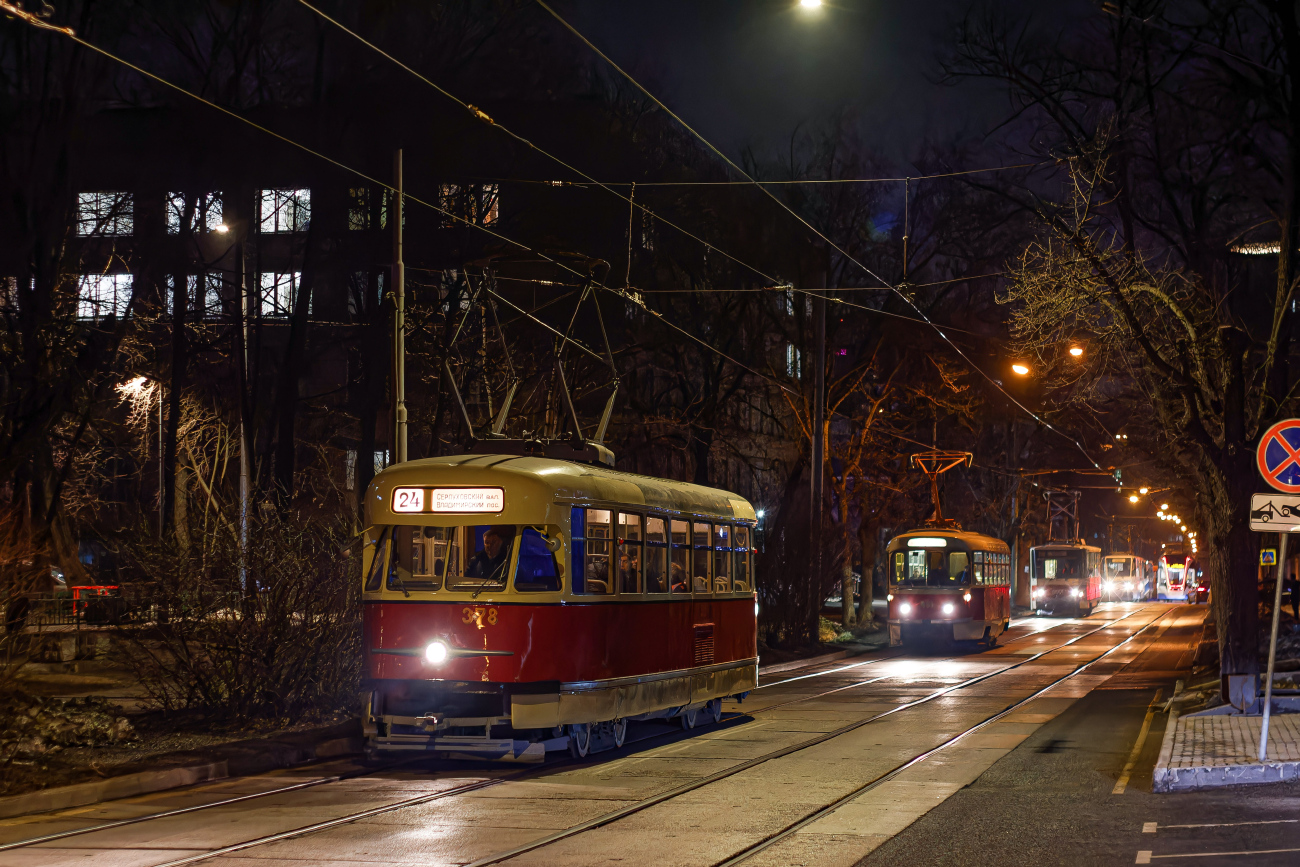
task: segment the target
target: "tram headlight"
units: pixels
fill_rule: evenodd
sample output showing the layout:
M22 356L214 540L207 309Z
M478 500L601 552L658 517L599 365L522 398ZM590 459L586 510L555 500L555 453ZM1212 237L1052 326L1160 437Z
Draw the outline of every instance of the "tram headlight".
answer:
M435 640L426 646L424 655L427 662L436 665L443 663L448 659L449 651L448 646L443 642L439 640Z
M1133 588L1133 582L1125 582L1123 586L1124 586L1125 591L1131 591Z
M944 615L953 615L955 608L952 603L945 603L942 607L942 611Z
M910 603L906 602L901 602L898 608L900 615L904 616L908 615L911 611L912 607Z
M1071 588L1070 593L1071 597L1077 598L1080 594L1078 588Z
M963 600L966 602L970 602L972 598L972 594L968 591L963 594Z
M1111 581L1107 581L1103 583L1103 588L1106 593L1112 592L1114 588L1114 583Z
M894 600L894 596L891 592L891 594L887 594L887 602L891 602Z

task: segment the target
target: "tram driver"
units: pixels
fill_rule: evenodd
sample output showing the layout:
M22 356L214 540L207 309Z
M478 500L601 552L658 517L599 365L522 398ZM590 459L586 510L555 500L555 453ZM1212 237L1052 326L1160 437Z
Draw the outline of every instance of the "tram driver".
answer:
M514 536L514 527L506 525L490 526L483 534L483 550L479 551L470 561L466 569L465 577L499 580L504 578L504 571L510 552L510 545Z

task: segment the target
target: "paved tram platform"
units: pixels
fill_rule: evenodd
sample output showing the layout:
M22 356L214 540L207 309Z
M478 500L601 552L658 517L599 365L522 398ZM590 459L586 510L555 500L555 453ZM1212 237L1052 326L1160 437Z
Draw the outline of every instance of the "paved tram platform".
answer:
M1237 714L1189 715L1170 720L1153 777L1153 792L1185 791L1231 785L1271 783L1300 778L1300 714L1275 714L1271 716L1267 760L1261 763L1258 756L1262 717Z

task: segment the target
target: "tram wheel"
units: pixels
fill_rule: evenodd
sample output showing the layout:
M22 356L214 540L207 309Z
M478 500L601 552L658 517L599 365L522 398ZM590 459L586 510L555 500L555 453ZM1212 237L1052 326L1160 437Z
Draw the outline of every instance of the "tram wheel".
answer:
M706 708L715 724L720 722L722 717L722 700L718 697L709 702Z
M693 729L696 724L698 709L692 709L679 715L679 719L682 727L685 730Z
M617 719L610 724L612 732L615 748L623 747L625 740L628 724L627 719Z
M569 745L571 754L577 758L584 758L589 754L592 741L592 727L590 723L572 724L568 726L570 740Z

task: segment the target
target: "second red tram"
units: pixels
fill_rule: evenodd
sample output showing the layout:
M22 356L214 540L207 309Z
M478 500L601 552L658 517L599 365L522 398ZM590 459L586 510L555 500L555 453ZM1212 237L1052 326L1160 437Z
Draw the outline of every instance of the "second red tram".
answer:
M371 750L428 750L449 756L540 762L547 751L569 749L576 754L622 744L629 719L674 718L691 728L698 717L720 719L722 699L752 690L757 682L757 605L753 579L755 511L746 500L725 491L545 457L475 454L405 462L379 473L367 493L363 572L365 729Z
M892 539L887 548L889 589L888 611L891 646L942 640L982 641L991 647L1011 623L1010 591L1012 566L1009 547L999 539L972 532L938 528L910 531Z
M1031 609L1056 614L1066 613L1081 616L1091 612L1100 601L1102 591L1101 558L1100 548L1077 543L1053 542L1031 548Z

